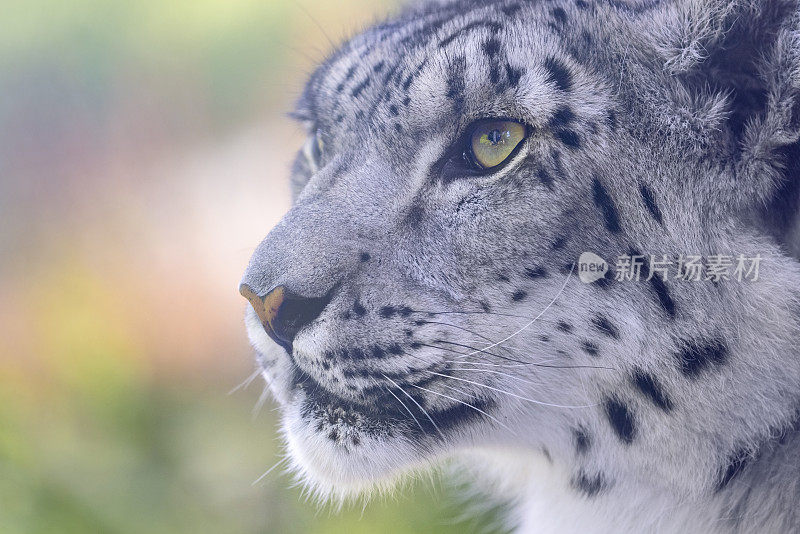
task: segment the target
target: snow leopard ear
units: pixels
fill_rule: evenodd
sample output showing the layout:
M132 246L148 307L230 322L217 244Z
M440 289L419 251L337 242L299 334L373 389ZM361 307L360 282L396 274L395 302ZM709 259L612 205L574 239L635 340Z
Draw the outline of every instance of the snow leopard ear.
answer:
M716 94L721 105L715 109L720 126L731 133L730 145L736 159L736 196L743 201L768 202L787 181L794 179L787 170L792 158L796 159L798 142L800 138L800 0L669 0L662 3L648 24L652 31L653 45L664 69L678 80L692 94Z

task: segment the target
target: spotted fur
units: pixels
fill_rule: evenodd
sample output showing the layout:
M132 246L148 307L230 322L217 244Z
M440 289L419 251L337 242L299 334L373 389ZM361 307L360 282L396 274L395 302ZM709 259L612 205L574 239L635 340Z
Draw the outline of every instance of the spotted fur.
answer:
M260 369L281 407L287 451L299 476L322 497L346 497L388 486L404 473L452 458L496 499L516 503L508 522L521 532L665 533L800 532L800 264L800 7L797 0L432 0L415 4L341 45L311 76L293 115L309 129L309 141L291 169L295 204L257 249L242 280L260 296L282 285L315 306L296 310L291 340L274 344L251 308L245 317ZM673 257L684 254L761 256L759 281L686 282L643 268L641 282L617 280L616 256ZM487 117L524 122L529 135L507 163L488 173L462 166L463 140L474 122ZM575 262L587 250L612 262L607 276L587 285L577 279Z

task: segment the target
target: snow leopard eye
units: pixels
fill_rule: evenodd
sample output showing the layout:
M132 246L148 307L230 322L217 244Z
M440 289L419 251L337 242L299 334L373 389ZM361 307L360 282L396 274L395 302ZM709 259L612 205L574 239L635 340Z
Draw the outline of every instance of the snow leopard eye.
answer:
M524 139L526 135L526 127L518 122L505 120L488 119L479 121L473 125L469 139L469 159L477 168L482 170L495 168L507 161L515 151L517 147Z
M303 147L303 152L313 173L317 173L321 165L324 144L318 130L311 135L307 139Z

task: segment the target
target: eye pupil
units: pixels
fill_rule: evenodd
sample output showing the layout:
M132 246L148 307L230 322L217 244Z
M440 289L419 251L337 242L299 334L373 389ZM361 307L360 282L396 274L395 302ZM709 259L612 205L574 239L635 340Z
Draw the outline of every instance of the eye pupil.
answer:
M488 140L494 145L497 145L502 139L502 134L500 130L499 129L495 129L491 131L490 131L487 136Z

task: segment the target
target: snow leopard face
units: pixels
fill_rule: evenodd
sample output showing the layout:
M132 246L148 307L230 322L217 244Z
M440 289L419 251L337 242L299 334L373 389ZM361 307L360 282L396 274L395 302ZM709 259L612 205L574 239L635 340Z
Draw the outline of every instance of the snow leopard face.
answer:
M409 469L469 448L527 451L564 467L574 491L588 498L610 492L636 477L694 493L714 492L734 481L744 460L765 437L791 425L800 370L784 364L797 342L797 330L775 328L799 309L797 292L780 290L799 273L789 237L797 203L796 157L798 68L790 23L794 2L741 2L582 0L483 0L419 5L345 43L311 77L294 114L310 134L292 169L295 205L257 248L242 280L241 292L250 300L245 322L265 378L282 408L285 437L296 468L322 492L355 493ZM618 256L675 258L694 254L761 257L759 280L684 281L643 270L640 281L617 280ZM584 251L596 254L612 264L606 275L591 283L581 282L576 261Z

